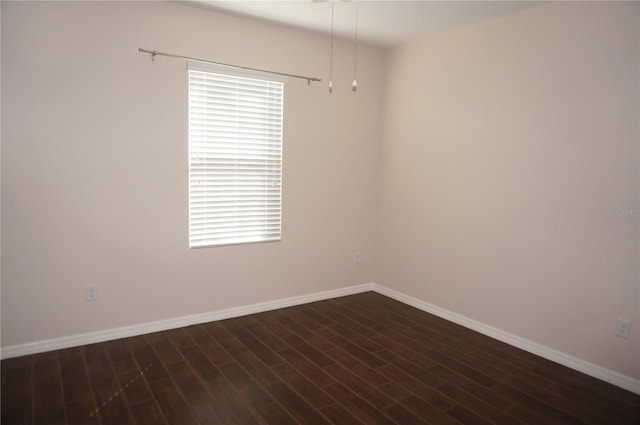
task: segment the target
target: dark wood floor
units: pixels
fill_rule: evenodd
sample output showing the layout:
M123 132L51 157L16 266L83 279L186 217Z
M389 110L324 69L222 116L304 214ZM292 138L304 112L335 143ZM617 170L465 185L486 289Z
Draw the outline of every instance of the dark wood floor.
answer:
M374 293L366 293L296 307L158 333L2 361L2 425L49 424L177 424L181 425L200 424L400 424L594 424L640 424L640 397Z

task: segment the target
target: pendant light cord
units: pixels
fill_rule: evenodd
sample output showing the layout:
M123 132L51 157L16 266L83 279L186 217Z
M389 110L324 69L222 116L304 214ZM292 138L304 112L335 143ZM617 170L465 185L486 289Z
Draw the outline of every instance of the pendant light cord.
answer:
M333 92L333 61L334 39L334 0L331 0L331 33L330 56L330 66L329 89L329 93Z

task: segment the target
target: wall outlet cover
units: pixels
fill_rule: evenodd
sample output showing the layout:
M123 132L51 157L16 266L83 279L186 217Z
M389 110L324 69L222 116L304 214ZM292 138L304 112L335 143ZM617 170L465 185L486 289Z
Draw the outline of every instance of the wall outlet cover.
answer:
M630 320L626 319L619 318L617 322L617 324L616 335L623 338L628 338L629 336L630 324Z
M89 285L85 285L85 297L86 301L93 301L97 299L97 285L93 284L87 284Z

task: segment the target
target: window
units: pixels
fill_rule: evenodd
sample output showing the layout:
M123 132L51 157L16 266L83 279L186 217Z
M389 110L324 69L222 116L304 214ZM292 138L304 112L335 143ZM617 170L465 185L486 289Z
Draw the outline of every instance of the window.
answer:
M284 81L269 74L256 74L189 61L188 69L189 91L189 244L191 248L218 245L273 241L281 240L281 194L283 103Z

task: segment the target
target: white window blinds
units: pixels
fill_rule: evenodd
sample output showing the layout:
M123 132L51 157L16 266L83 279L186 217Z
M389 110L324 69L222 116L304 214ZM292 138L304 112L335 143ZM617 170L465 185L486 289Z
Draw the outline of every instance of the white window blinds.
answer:
M281 79L247 74L189 61L188 69L189 91L189 243L191 247L271 241L279 240L281 232L281 202L283 93L284 83Z

